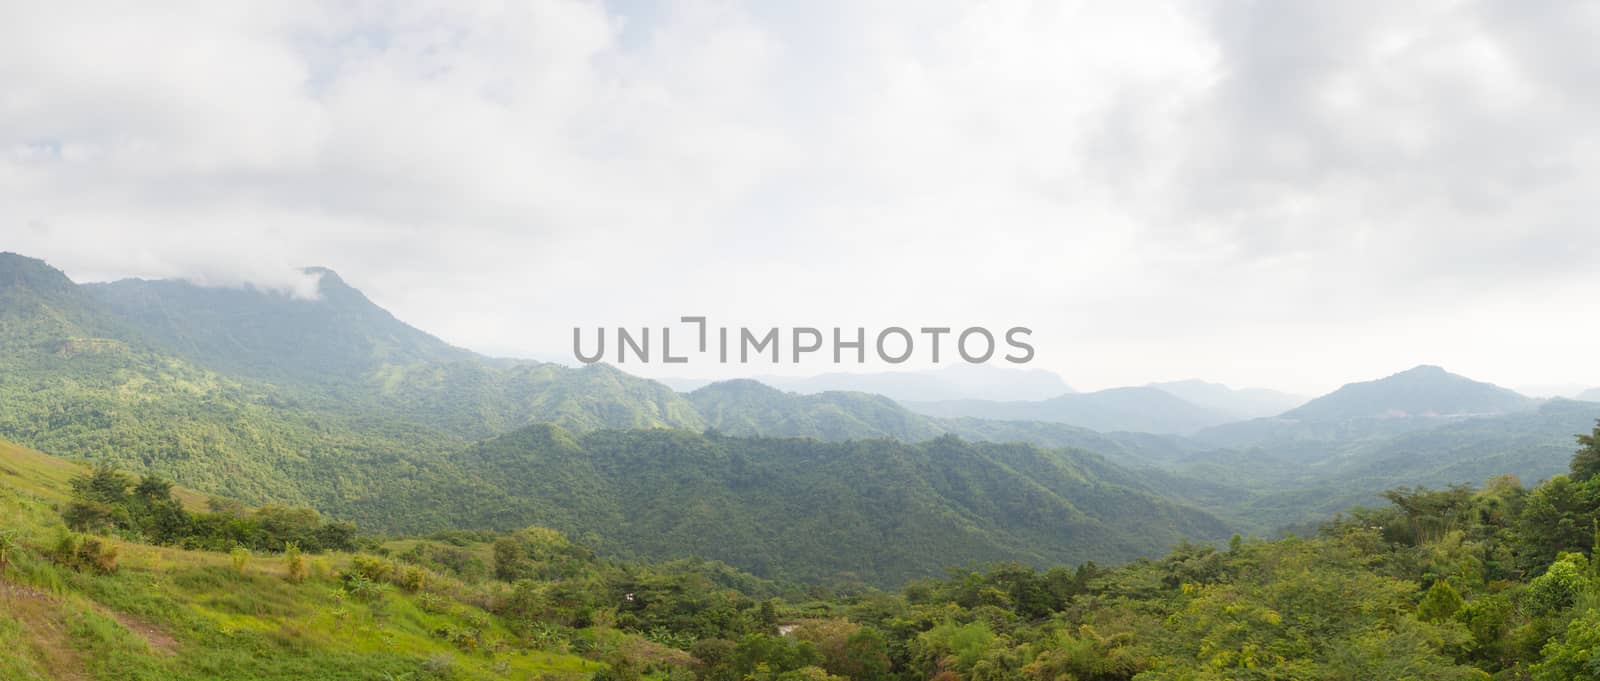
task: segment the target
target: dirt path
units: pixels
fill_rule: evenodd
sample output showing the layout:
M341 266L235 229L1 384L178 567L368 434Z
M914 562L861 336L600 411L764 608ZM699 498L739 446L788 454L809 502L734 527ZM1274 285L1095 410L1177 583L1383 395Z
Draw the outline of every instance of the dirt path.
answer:
M32 587L0 581L0 603L4 604L7 612L20 621L45 671L51 678L70 681L87 681L79 653L71 647L59 598Z
M116 620L124 627L141 637L158 654L170 656L175 654L177 646L177 640L164 630L146 621L134 616L114 611L97 606L96 610Z
M61 599L49 593L30 586L0 581L0 605L22 623L43 665L51 678L69 681L83 681L89 678L83 671L81 653L71 646ZM175 655L179 643L171 634L146 620L94 604L97 613L113 619L146 642L155 653L166 656Z

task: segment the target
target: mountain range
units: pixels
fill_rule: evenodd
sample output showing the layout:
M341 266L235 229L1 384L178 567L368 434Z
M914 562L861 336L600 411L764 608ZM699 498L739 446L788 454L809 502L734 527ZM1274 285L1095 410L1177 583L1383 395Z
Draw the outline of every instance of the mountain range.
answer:
M0 436L58 455L161 473L202 491L258 502L305 504L375 531L417 532L452 528L551 525L591 538L620 555L719 557L749 569L809 578L842 575L881 584L937 573L952 557L973 562L1016 558L1042 565L1065 560L1122 560L1157 553L1181 537L1218 538L1229 528L1207 512L1159 497L1132 471L1081 450L973 444L945 438L886 397L830 393L808 406L841 417L790 420L834 440L706 435L702 407L722 424L770 428L751 398L714 399L719 392L765 386L733 384L687 396L600 364L581 369L482 358L397 321L330 272L321 270L321 297L311 301L253 289L209 289L186 283L129 281L79 286L41 261L5 253L0 265ZM839 526L841 548L828 554L796 550L794 564L760 565L752 557L814 541L815 516L847 513L848 486L871 479L888 487L850 513L871 523ZM1138 533L1113 533L1108 518L1150 518ZM959 550L945 557L936 536L958 541ZM883 429L897 414L905 417L898 432ZM871 430L847 428L851 421L875 424ZM803 397L775 391L784 401Z
M130 280L81 286L39 260L0 253L0 436L49 453L162 473L196 489L249 501L306 504L374 530L404 532L466 527L555 526L619 556L717 558L764 576L898 583L953 562L1119 560L1158 553L1180 538L1212 541L1232 530L1264 532L1325 517L1398 485L1472 483L1501 472L1535 480L1564 470L1576 434L1600 417L1600 403L1569 400L1540 401L1426 365L1310 399L1190 381L1072 394L1058 377L1029 374L1025 391L1064 390L1039 400L903 400L861 391L787 391L751 380L724 381L683 393L599 363L582 368L484 357L399 321L327 268L307 270L320 281L315 300L252 288L208 288L185 282ZM947 385L980 385L990 373L950 370ZM1128 518L1138 530L1110 533L1112 518Z

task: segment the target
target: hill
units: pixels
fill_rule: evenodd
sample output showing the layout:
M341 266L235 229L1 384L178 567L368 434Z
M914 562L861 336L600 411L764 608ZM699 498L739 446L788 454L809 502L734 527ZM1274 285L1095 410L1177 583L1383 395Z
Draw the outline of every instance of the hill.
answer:
M1224 538L1230 528L1207 514L1160 499L1134 474L1087 452L965 442L951 436L915 444L884 440L825 443L807 439L737 438L672 431L602 431L576 436L554 426L538 425L483 442L451 459L479 479L500 481L496 495L480 490L436 494L473 524L499 529L537 523L563 530L610 553L658 559L695 555L717 559L767 578L899 584L910 578L939 574L945 565L1015 560L1037 565L1090 559L1116 562L1154 554L1181 538Z
M1195 405L1160 389L1148 387L1125 387L1086 393L1068 394L1045 400L1000 402L980 400L930 401L906 401L901 403L913 411L937 417L966 417L998 420L1035 421L1062 423L1098 431L1130 431L1152 433L1187 433L1230 421L1232 417L1220 411Z
M1600 402L1600 388L1592 388L1578 395L1576 399L1583 401L1596 402Z
M1256 388L1234 389L1221 384L1197 380L1175 381L1177 382L1154 383L1147 386L1161 390L1193 404L1227 414L1236 419L1246 419L1275 415L1304 404L1305 398L1272 390Z
M945 432L927 418L911 413L889 398L873 394L850 392L827 392L811 395L787 393L752 380L736 380L712 384L690 393L688 399L708 425L724 433L737 436L810 437L828 441L885 437L909 441L928 440Z

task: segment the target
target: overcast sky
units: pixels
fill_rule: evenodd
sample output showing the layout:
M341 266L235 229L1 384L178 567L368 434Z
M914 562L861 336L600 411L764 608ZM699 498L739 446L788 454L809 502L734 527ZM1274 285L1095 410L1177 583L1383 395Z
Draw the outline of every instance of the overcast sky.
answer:
M1600 384L1600 50L1600 4L1576 2L869 3L577 2L303 3L208 1L137 13L68 1L0 5L0 248L44 258L81 282L142 275L305 290L295 266L325 264L401 318L457 344L498 354L569 357L572 326L657 326L694 313L731 326L1032 326L1037 367L1054 370L1079 389L1192 377L1311 393L1429 362L1497 384ZM724 368L700 364L643 370L668 375L813 372L833 367Z

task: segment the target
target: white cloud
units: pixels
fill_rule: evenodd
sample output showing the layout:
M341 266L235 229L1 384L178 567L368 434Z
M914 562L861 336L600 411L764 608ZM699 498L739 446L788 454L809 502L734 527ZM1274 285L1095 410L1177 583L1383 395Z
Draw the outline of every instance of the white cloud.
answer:
M636 6L538 0L524 3L200 3L137 15L88 3L17 3L0 11L0 246L46 258L80 279L167 275L304 290L297 265L326 264L403 318L459 343L565 355L572 325L657 325L696 312L733 325L1022 324L1038 328L1039 362L1084 387L1194 376L1309 391L1430 361L1512 383L1600 382L1587 353L1554 338L1593 337L1596 231L1596 180L1595 9L1456 3L862 3L750 4L708 1ZM1553 339L1538 352L1517 344L1529 338Z

